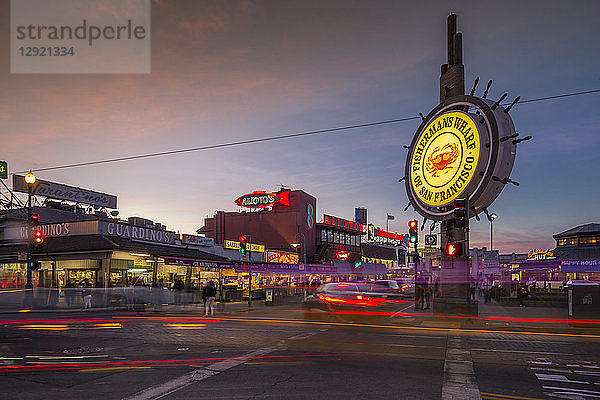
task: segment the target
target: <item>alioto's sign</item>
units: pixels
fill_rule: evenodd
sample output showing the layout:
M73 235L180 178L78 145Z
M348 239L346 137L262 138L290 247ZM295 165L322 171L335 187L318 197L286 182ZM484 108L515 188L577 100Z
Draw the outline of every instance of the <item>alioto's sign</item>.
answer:
M336 217L331 216L324 213L323 220L323 224L344 229L350 230L362 233L364 228L362 224L355 222Z
M474 120L464 112L455 111L440 115L425 127L417 140L416 148L412 155L411 163L410 178L414 185L415 193L419 200L430 206L438 206L446 204L455 199L462 193L472 179L479 159L480 147L478 128Z
M235 200L236 205L241 207L252 208L263 208L267 207L272 206L276 203L286 206L290 206L290 202L289 197L290 191L288 190L286 191L282 191L278 193L269 193L262 191L255 191L249 194L244 195Z

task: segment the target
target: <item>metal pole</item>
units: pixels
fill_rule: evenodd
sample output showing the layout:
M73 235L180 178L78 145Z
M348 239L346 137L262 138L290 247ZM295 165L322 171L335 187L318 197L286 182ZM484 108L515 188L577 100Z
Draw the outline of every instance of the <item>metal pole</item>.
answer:
M252 239L251 235L247 235L250 239L250 243L246 242L249 246L248 252L249 262L249 283L248 292L249 290L248 297L248 306L250 309L252 305L251 301L252 281L251 260L251 256L252 250L251 252L252 244Z
M490 251L493 251L493 219L491 219L490 222Z
M32 262L31 239L31 221L32 211L31 207L32 199L32 187L28 183L28 201L27 214L28 216L26 224L27 240L27 260L26 283L25 289L33 289L32 280Z

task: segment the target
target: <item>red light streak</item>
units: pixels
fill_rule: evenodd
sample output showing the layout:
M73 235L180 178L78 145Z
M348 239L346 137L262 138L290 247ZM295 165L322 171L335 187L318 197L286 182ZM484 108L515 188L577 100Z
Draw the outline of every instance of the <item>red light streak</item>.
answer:
M502 317L498 316L482 317L455 315L418 314L417 313L395 312L376 312L352 310L346 310L342 311L329 312L333 314L360 315L379 315L388 316L392 315L418 317L430 317L444 319L471 319L497 321L512 322L528 322L551 323L566 323L589 324L600 324L600 320L581 320L559 319L528 318L512 317ZM296 310L293 312L304 313L321 313L324 311Z
M147 365L160 367L167 366L176 366L189 363L197 363L221 361L227 360L264 359L299 358L324 357L335 357L338 355L332 354L307 354L305 355L271 355L247 357L248 356L209 358L200 358L175 360L145 360L123 361L95 363L65 364L48 364L22 365L0 366L0 371L38 370L49 370L53 369L60 370L68 370L95 367L120 366L135 366L139 365L143 366Z

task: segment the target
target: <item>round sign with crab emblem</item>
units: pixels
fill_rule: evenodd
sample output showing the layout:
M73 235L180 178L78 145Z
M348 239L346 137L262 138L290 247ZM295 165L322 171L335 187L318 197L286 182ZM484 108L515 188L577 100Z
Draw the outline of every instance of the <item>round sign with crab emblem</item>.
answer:
M437 106L424 120L414 137L409 150L405 168L406 185L409 198L415 210L425 217L434 220L445 220L453 217L453 202L457 199L468 199L471 211L477 213L492 203L499 194L504 185L503 178L508 177L512 169L516 148L515 143L502 137L514 135L514 126L510 117L500 105L493 106L493 101L465 95L456 97Z

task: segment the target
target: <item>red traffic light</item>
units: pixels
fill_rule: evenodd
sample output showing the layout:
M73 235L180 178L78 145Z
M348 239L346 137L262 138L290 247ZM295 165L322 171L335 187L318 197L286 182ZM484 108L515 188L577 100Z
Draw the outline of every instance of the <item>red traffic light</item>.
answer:
M416 229L418 224L416 220L412 220L408 222L408 225L410 229Z
M34 240L36 244L39 244L43 243L43 233L41 230L38 230L34 231Z
M37 221L35 222L39 221L40 216L37 214L32 214L31 216L31 220L33 221Z
M245 243L246 241L246 240L245 236L239 236L239 239L238 239L240 243Z
M448 243L446 246L445 250L445 254L448 256L458 256L462 255L462 245L459 243Z

